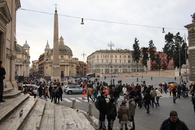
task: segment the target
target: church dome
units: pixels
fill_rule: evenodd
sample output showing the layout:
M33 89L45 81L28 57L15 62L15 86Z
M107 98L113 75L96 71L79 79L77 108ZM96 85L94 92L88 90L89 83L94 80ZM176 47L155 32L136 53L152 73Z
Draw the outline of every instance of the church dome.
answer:
M27 53L23 47L18 44L16 44L15 48L15 52L18 54L27 54Z
M27 43L27 41L24 42L26 43L22 46L25 47L30 48L30 47Z
M60 44L62 45L59 45L59 54L62 55L68 55L73 56L72 51L68 46L64 45ZM51 52L53 55L53 48Z

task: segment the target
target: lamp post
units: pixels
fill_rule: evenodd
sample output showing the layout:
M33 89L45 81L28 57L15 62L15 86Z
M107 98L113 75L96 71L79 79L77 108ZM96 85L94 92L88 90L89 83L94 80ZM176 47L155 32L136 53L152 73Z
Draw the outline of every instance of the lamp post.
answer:
M112 54L111 56L112 52L111 54L112 48L114 45L111 40L110 43L108 45L110 48L110 61L111 73L111 85L112 83Z
M83 73L82 71L83 74L83 78L84 76L84 67L85 61L84 63L84 58L86 54L84 52L81 54L83 57L83 65L81 66L83 70L82 69Z

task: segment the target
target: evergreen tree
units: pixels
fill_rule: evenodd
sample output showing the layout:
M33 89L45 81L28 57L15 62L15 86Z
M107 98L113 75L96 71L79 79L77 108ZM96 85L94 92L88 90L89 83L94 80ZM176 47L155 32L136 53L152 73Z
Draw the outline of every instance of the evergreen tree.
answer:
M140 50L139 43L138 42L140 41L136 39L138 38L135 38L133 46L133 50L134 48L132 55L133 59L136 63L137 67L137 73L138 71L138 64L141 56L140 55Z
M142 62L141 60L143 67L144 65L147 69L147 66L148 68L147 63L149 59L148 52L148 48L144 47L142 49L142 53L143 57L142 58Z
M165 35L165 41L166 43L163 49L163 52L167 55L166 58L167 60L166 63L168 67L169 62L173 57L173 50L175 50L174 39L173 40L174 36L173 34L169 32L169 33Z
M159 54L156 54L155 56L156 68L156 69L160 70L161 68L161 59Z
M149 51L150 57L149 55L152 65L152 67L152 69L156 68L154 66L156 65L153 65L154 64L156 63L154 63L155 59L156 48L153 43L153 40L150 40L149 43Z
M186 64L186 59L188 58L187 51L187 44L180 35L179 31L176 35L173 35L173 34L169 32L169 33L165 35L165 41L166 43L163 49L164 52L167 56L167 67L169 62L173 57L174 68L176 67L181 68L183 64Z

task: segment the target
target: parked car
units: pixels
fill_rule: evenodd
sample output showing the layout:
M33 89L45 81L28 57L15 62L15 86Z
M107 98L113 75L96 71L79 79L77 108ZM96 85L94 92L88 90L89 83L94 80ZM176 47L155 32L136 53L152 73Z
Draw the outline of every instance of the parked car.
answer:
M64 89L65 93L69 94L76 93L80 93L80 95L83 91L83 88L77 85L66 85L65 87L65 91Z

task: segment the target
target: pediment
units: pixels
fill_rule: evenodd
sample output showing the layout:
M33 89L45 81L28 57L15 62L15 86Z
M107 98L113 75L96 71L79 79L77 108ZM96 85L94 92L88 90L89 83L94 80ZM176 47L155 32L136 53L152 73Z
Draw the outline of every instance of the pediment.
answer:
M6 1L0 1L0 16L1 20L3 20L6 24L10 22L11 20L11 15Z

